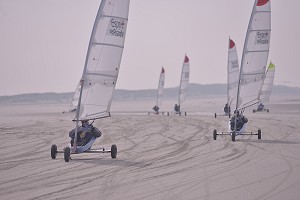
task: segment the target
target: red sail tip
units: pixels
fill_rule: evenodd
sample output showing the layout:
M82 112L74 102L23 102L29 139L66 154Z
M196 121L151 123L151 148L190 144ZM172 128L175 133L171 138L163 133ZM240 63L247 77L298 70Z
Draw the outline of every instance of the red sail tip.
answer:
M258 0L257 2L257 6L262 6L269 2L269 0Z
M163 67L162 68L161 73L165 73L165 71Z
M234 47L235 45L235 44L230 38L229 41L229 47L230 49Z
M184 63L185 63L189 62L189 58L186 56L185 55Z

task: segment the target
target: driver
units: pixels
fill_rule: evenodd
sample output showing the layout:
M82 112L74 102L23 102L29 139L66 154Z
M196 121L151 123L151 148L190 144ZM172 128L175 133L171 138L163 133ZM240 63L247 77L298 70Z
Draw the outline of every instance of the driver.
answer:
M94 127L91 123L90 125L88 120L81 120L81 125L77 130L77 146L83 146L87 144L93 137L97 138L101 136L101 133L98 128ZM70 144L71 142L71 147L73 147L75 135L75 129L74 129L69 132L69 136L71 139Z

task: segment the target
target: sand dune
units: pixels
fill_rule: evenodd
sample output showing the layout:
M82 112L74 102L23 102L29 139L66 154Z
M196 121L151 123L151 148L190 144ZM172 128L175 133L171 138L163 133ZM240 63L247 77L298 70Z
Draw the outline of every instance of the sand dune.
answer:
M71 120L74 116L73 113L61 113L69 106L61 104L35 105L1 105L0 130L2 144L0 148L0 200L23 199L99 199L110 200L128 199L132 200L139 199L151 200L164 199L174 200L201 199L209 200L216 199L279 199L295 200L300 198L300 98L283 99L279 98L273 100L270 106L270 113L252 113L251 108L247 115L249 121L248 130L256 132L258 128L262 129L262 139L258 141L257 136L237 136L235 143L227 136L218 136L217 140L213 140L212 133L214 129L226 131L228 120L227 116L214 118L214 112L223 110L223 98L187 100L185 110L189 112L187 116L170 115L170 116L125 113L112 115L112 117L101 120L95 122L95 126L99 127L103 134L93 147L108 148L115 143L118 147L118 159L111 159L109 154L87 154L73 155L70 162L66 163L60 153L55 161L50 158L50 146L55 143L60 149L69 144L68 131L75 127ZM152 101L141 101L137 102L114 102L112 106L112 112L125 111L150 111L153 105ZM173 101L166 101L162 110L172 110Z

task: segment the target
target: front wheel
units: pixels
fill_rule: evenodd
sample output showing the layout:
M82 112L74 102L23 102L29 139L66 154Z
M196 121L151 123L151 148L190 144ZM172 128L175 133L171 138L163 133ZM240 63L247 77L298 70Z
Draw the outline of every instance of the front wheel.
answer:
M261 139L261 129L258 129L258 139Z
M213 139L216 140L217 138L217 131L218 130L214 129L213 134Z
M64 152L64 158L65 162L69 162L70 158L70 147L65 147Z
M117 147L114 143L111 147L111 158L113 158L113 159L117 157Z
M54 143L51 147L51 157L52 159L56 159L57 153L57 147Z
M236 133L236 131L233 131L231 135L232 139L232 141L235 141Z

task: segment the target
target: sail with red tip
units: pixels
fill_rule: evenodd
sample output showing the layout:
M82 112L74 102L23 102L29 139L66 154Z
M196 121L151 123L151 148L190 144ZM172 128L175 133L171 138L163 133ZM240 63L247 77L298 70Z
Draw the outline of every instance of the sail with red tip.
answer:
M266 69L268 57L270 44L271 26L271 6L269 0L255 0L248 27L243 50L241 66L239 79L239 83L237 95L240 98L237 98L237 105L241 104L241 108L245 108L257 104L260 100L259 93L262 83L264 79Z
M233 40L229 38L228 58L227 69L227 100L228 106L233 107L231 108L235 107L237 90L238 89L239 71L239 67L237 51L236 46Z
M182 68L180 84L179 89L178 106L180 106L185 100L187 93L188 86L189 82L190 68L189 59L187 55L185 55L183 64Z
M88 48L83 72L81 80L81 91L75 121L101 118L110 116L110 107L118 76L123 51L128 20L129 6L129 0L102 0L95 20Z

